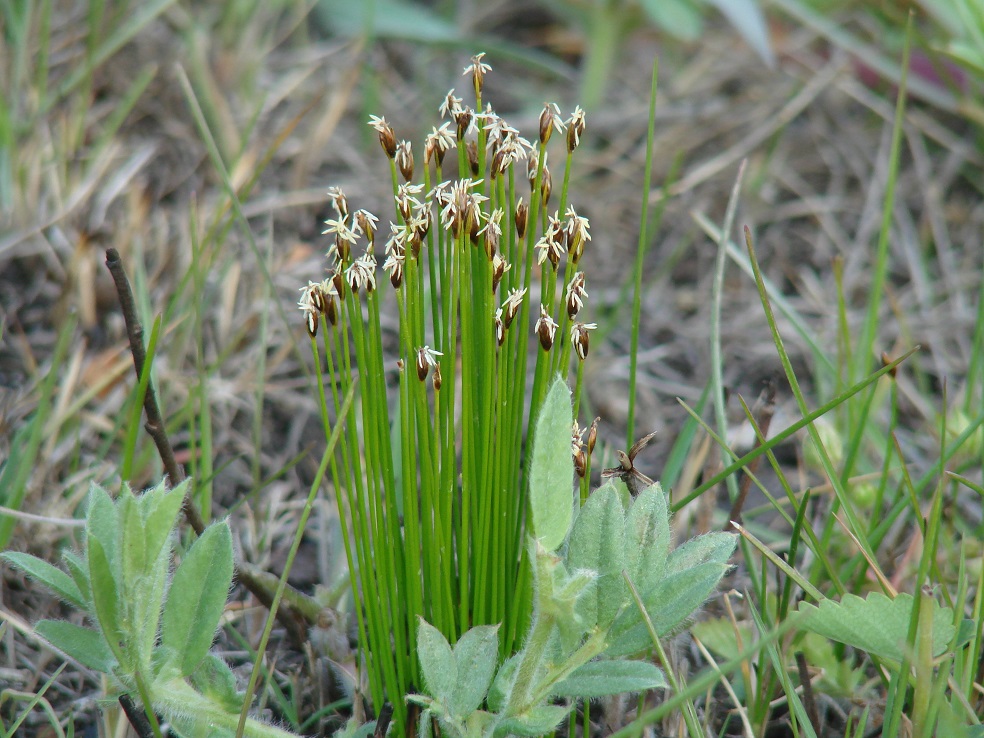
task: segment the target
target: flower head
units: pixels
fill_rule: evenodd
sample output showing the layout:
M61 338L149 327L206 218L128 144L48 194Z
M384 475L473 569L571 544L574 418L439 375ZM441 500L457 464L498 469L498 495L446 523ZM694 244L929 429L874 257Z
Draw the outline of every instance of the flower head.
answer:
M451 148L457 144L454 135L450 129L450 123L446 121L438 128L432 128L432 133L427 136L425 144L425 152L424 154L425 164L429 164L431 158L436 158L438 167L442 165L446 152Z
M553 345L556 332L558 325L552 318L547 311L544 305L541 302L540 309L540 317L535 325L534 329L539 339L541 346L545 351L549 351Z
M395 162L404 180L408 182L413 179L414 169L414 161L410 141L403 140L398 143L394 157Z
M565 129L565 124L560 114L559 106L555 103L546 102L539 118L539 138L541 145L545 145L549 140L554 129L559 133L564 133Z
M508 329L518 313L522 305L523 300L528 289L524 288L511 290L502 306L505 326Z
M597 329L597 323L585 323L577 322L572 325L570 333L571 342L580 360L583 361L587 357L589 350L589 335L587 331Z
M374 256L371 252L366 252L364 255L352 263L345 272L345 277L351 290L356 294L362 287L369 293L373 292L376 288L375 272L376 264L376 260Z
M380 116L370 115L370 119L367 124L377 131L380 144L387 156L391 159L395 157L397 146L395 133L392 127L386 122L385 118Z
M371 248L374 244L374 239L378 224L378 217L364 209L359 209L354 213L355 223L355 231L360 232L365 234Z
M588 296L585 287L585 276L583 272L577 271L568 284L566 290L566 305L568 316L572 321L583 306L583 299Z
M571 117L566 123L567 127L567 146L568 152L573 152L579 144L580 137L583 133L585 128L585 113L580 106L577 105Z
M339 187L330 187L327 191L327 195L336 214L342 219L346 219L349 215L349 211L346 197L343 192Z
M443 356L443 353L436 351L426 345L417 350L416 363L417 374L420 381L424 381L430 369L439 365L437 357Z
M491 70L491 66L483 62L482 59L485 55L485 51L476 55L471 58L471 64L464 68L463 75L472 75L473 85L477 96L480 96L484 85L484 75Z
M567 247L567 251L572 261L576 264L580 259L586 242L591 240L589 220L585 217L578 216L573 206L569 205L565 214L566 218L565 231Z

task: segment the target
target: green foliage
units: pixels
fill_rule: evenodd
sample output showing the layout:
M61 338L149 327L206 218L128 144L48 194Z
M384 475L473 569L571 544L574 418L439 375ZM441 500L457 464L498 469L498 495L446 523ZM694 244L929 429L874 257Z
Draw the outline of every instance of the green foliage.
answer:
M174 531L189 481L170 490L162 483L136 497L126 485L115 502L100 486L93 485L89 496L84 549L81 556L69 553L62 557L70 574L34 557L9 551L1 556L88 616L91 628L62 621L41 620L35 631L58 649L92 669L108 675L118 691L139 695L150 718L160 712L187 735L200 734L205 725L233 734L244 699L227 664L209 652L234 574L231 531L225 521L211 525L187 551L172 576ZM274 738L288 733L250 719L245 735Z
M444 734L455 738L504 735L537 736L552 731L567 716L576 700L668 687L663 672L649 661L611 658L643 652L654 645L644 623L655 623L657 638L679 626L712 593L726 569L737 538L730 534L714 534L697 538L667 554L669 534L668 510L659 484L652 485L627 505L614 485L608 484L595 491L561 535L567 542L566 553L546 547L539 538L530 542L534 553L535 614L522 649L503 663L493 681L497 650L496 629L485 626L467 631L454 649L438 631L421 619L417 644L427 695L410 695L407 699L423 706L420 735L429 735L431 718L436 718ZM567 474L565 499L558 499L559 481L545 473L555 462L542 453L533 456L531 477L546 482L531 489L533 507L546 502L569 509L575 496ZM565 425L548 420L538 423L535 447L566 446L568 435ZM556 391L558 382L548 396L540 418L567 418L570 408L567 391ZM628 583L642 596L645 609L639 610ZM653 559L656 565L641 572L639 563ZM564 705L552 704L557 697L572 700ZM570 459L567 447L557 451ZM645 637L635 637L640 626ZM478 709L485 700L488 711Z
M530 475L530 488L541 491L531 496L532 526L534 534L546 550L553 551L558 548L566 536L571 521L574 502L570 495L570 485L573 478L573 461L570 453L569 430L572 422L570 410L570 392L563 380L558 377L553 384L538 419Z
M901 662L905 655L905 647L914 601L912 595L903 592L892 599L879 592L874 592L863 598L847 593L840 602L825 598L817 606L804 602L798 608L804 617L800 624L802 628L863 650L880 657ZM922 605L932 608L932 655L936 657L944 653L950 646L956 631L952 609L941 605L933 599ZM968 638L962 638L957 647L965 644Z

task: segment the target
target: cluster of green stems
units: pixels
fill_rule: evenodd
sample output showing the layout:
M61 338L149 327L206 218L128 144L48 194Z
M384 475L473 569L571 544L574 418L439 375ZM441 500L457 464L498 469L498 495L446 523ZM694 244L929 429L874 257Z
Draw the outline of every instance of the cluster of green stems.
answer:
M483 81L490 68L479 54L465 70L476 96L474 111L450 91L440 109L449 119L427 137L420 182L409 141L399 141L385 118L370 118L389 163L395 207L379 282L376 257L378 218L365 210L350 211L345 195L334 187L329 193L335 217L327 220L329 277L303 287L300 303L311 339L326 437L333 419L347 425L331 468L349 569L358 588L356 613L371 695L377 707L388 697L398 719L405 716L403 696L421 683L416 656L417 619L422 616L452 642L473 625L501 623L501 656L516 651L530 621L532 595L526 540L528 497L524 472L524 447L553 376L575 374L575 418L592 324L576 320L587 293L578 265L590 235L588 222L566 203L572 159L585 125L580 107L565 121L554 104L546 104L539 120L538 144L532 145L482 102ZM398 359L384 354L383 302L392 298L399 316ZM565 143L563 184L557 196L547 162L547 145L555 132ZM589 472L582 431L575 423L571 447L585 491ZM336 417L351 383L356 382L357 400L348 418ZM530 331L533 278L539 280L539 318ZM535 349L535 366L529 383L528 360Z

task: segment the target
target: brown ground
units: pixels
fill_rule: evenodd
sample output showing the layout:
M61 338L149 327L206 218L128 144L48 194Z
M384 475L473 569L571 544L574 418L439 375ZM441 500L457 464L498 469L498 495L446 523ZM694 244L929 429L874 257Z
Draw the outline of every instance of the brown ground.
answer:
M594 238L586 255L590 311L609 332L592 346L588 393L608 441L623 447L628 369L628 300L622 305L620 287L630 277L637 235L651 59L661 55L654 182L660 186L676 156L682 167L645 263L637 434L659 429L658 441L638 460L641 469L656 479L685 416L675 398L695 405L710 373L710 294L716 247L695 222L698 213L719 224L741 160L749 158L736 223L751 227L764 271L836 356L835 259L843 259L849 324L860 325L878 227L895 95L890 87L863 85L851 58L804 29L776 26L778 68L770 71L726 29L711 29L698 45L681 48L644 31L629 37L603 108L591 111L572 183L571 201L591 220ZM89 481L112 481L117 458L101 448L133 381L122 326L103 260L106 247L119 248L132 278L142 262L152 314L166 309L190 262L189 207L197 201L201 220L211 219L222 192L179 84L178 64L192 65L178 12L156 21L95 73L84 143L60 173L50 162L71 110L58 106L23 143L23 186L0 231L0 459L8 456L12 434L29 418L60 326L74 312L81 322L63 369L52 429L41 450L22 510L55 518L72 518ZM206 360L221 362L212 388L217 510L223 510L308 449L320 433L315 395L297 366L303 322L294 307L299 286L322 275L327 186L342 186L353 206L380 212L390 183L380 151L364 123L370 113L383 114L414 146L438 119L437 108L448 87L466 88L459 71L476 49L445 51L395 42L368 46L314 34L301 44L283 19L276 27L287 40L266 50L267 36L199 39L210 75L222 107L214 114L228 152L256 115L235 180L240 185L272 146L274 156L244 203L259 250L268 256L276 294L268 295L247 238L233 225L209 268L206 292ZM944 379L953 399L963 391L982 270L979 132L958 115L914 100L907 115L891 242L891 280L879 347L894 356L919 343L924 347L900 377L903 449L922 473L938 441L931 435ZM487 98L530 138L543 100L557 100L567 114L576 100L577 37L544 15L532 29L504 10L502 35L540 45L570 76L539 71L492 53ZM780 368L752 281L729 262L724 297L724 382L750 400ZM239 513L240 546L260 566L282 559L314 461L306 457ZM2 606L9 622L0 681L30 692L60 663L39 651L19 626L60 609L7 569ZM173 325L155 367L164 410L181 407L195 366L185 328ZM157 75L100 159L86 157L135 72L156 63ZM67 532L60 526L21 522L10 547L48 556ZM97 684L69 667L52 702L90 715ZM269 320L260 449L252 437L261 321ZM52 37L61 41L54 74L65 75L79 52L69 16L57 18ZM808 392L815 360L783 321L787 346ZM338 571L326 571L313 547L294 577L300 584L333 580ZM797 418L786 384L780 384L777 429ZM138 466L146 484L161 472L149 453ZM81 412L69 405L87 390L95 393ZM794 464L796 447L788 446L784 458Z

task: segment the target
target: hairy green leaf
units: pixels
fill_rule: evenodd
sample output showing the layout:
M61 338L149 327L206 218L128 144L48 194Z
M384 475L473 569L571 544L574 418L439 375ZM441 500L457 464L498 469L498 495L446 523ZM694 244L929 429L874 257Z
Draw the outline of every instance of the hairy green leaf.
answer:
M235 676L226 662L214 654L208 653L191 675L191 681L195 688L205 696L217 702L227 712L233 713L238 711L242 708L244 693L237 690L237 682Z
M537 421L530 470L530 489L533 533L547 551L556 551L564 541L571 523L573 508L573 460L570 448L570 438L572 422L570 392L565 382L559 376L551 387L542 407Z
M493 677L498 657L498 625L474 626L462 636L452 650L459 679L450 702L451 715L463 720L479 708L487 693Z
M533 708L521 716L510 717L499 723L495 730L495 736L502 736L511 735L525 737L531 737L540 736L550 732L564 719L571 708L554 705L546 705Z
M597 625L603 629L611 624L620 608L628 597L628 591L621 573L625 565L624 557L625 535L625 516L621 501L614 487L605 485L590 495L580 511L571 531L567 557L567 568L571 571L583 569L597 572L598 577L594 591L581 598L577 603L577 610L586 629Z
M660 485L656 483L640 493L629 509L626 520L625 558L628 575L642 597L645 596L662 578L666 571L670 540L669 515L665 496Z
M86 522L86 533L87 541L98 540L102 546L103 553L115 572L117 564L117 543L121 537L119 523L116 508L113 501L107 492L97 484L93 483L90 488Z
M635 692L651 689L664 688L668 686L664 673L652 663L640 661L614 660L596 660L583 665L555 686L552 692L554 696L572 698L598 698L622 693Z
M171 534L174 528L191 480L187 479L172 489L167 490L164 480L155 488L146 492L142 500L144 508L144 525L146 533L146 547L148 557L152 559L156 557L162 547L169 543Z
M82 600L84 604L81 608L84 612L92 614L91 607L91 589L89 580L88 565L87 561L73 551L67 550L62 552L62 560L82 596Z
M103 636L97 631L65 621L40 620L35 627L35 632L65 654L94 670L103 673L111 673L116 661Z
M495 713L503 710L508 702L516 676L520 654L515 654L503 662L495 676L488 694L487 701L487 707Z
M39 582L63 600L81 610L85 611L84 597L76 583L71 577L60 569L41 559L25 553L13 552L5 552L0 556L11 564Z
M667 635L684 623L704 602L712 594L728 567L716 562L710 562L664 577L643 601L657 636ZM604 653L610 657L623 656L638 653L653 645L648 629L637 608L628 608L616 619L609 636L609 646Z
M892 599L879 592L872 592L865 599L848 593L839 603L829 599L821 600L819 607L803 602L798 608L804 617L800 622L802 628L884 658L901 661L904 653L913 604L913 595L903 593ZM946 651L955 631L952 609L940 606L935 600L929 600L923 605L933 608L933 657L939 656Z
M190 549L173 576L164 610L161 628L163 645L172 648L181 655L180 667L182 675L187 676L194 672L205 657L212 643L230 588L233 569L233 557L231 533L227 522L223 521L208 527Z
M454 652L445 637L434 627L420 617L417 640L417 651L423 678L431 696L441 703L449 705L456 688L458 679L458 672Z
M737 536L729 533L709 533L689 540L672 551L668 559L667 570L668 575L684 571L701 564L712 562L727 564L735 548L737 541Z
M89 566L89 578L92 590L93 607L96 618L104 637L118 660L127 668L133 665L124 656L126 649L120 647L120 640L124 635L120 626L120 591L100 538L92 537L87 540L87 555Z

